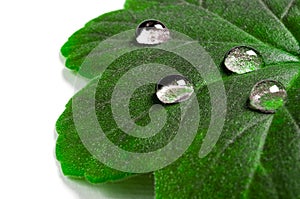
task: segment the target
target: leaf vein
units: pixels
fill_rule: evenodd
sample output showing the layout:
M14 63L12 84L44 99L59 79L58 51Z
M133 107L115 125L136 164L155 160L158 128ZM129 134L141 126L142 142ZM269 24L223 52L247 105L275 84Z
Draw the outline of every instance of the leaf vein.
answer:
M248 189L249 191L250 186L253 181L255 173L259 165L261 165L261 160L260 162L262 152L263 150L266 139L268 132L270 126L272 122L273 116L266 122L266 127L261 136L260 140L256 154L254 165L251 172L249 174L249 180L245 187L246 192Z
M284 109L287 114L291 120L295 128L296 132L300 135L300 128L296 122L295 121L295 120L289 111L285 106Z
M270 16L271 16L291 35L293 40L294 40L295 43L298 43L296 38L295 37L291 31L290 33L290 31L281 20L282 18L279 19L266 4L261 0L259 0L259 1L264 8L268 11L269 14L270 12ZM287 13L289 9L289 5L290 5L291 8L292 5L294 0L291 0L291 1L288 6L286 7L288 8ZM298 46L299 48L299 45Z
M295 0L291 0L290 2L286 7L280 17L280 20L283 20L284 17L287 16L287 15L295 2Z

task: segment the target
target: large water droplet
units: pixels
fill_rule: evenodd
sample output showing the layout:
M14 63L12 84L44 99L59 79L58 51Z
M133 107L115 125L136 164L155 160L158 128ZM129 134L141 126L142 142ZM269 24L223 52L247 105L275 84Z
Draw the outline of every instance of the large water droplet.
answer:
M193 86L186 78L180 75L170 75L163 78L158 82L157 86L157 90L156 94L158 98L162 103L169 104L181 102L188 100L190 98L194 91Z
M284 105L285 102L287 97L287 93L283 85L279 82L272 80L265 80L258 82L253 88L250 95L250 106L252 109L260 111L266 113L275 113L275 111L279 108Z
M170 32L162 22L155 20L145 20L147 21L143 21L137 28L136 33L136 40L139 44L154 45L166 42L167 41L170 39Z
M227 69L235 73L241 74L253 71L262 68L264 63L263 60L262 56L254 49L249 47L243 46L239 46L230 50L227 54L224 60L224 64Z

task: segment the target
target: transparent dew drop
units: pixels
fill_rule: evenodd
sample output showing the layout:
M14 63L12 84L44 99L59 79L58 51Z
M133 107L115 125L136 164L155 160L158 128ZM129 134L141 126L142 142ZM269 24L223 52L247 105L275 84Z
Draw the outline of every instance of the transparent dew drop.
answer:
M157 20L145 20L147 21L143 21L137 28L136 33L136 39L137 43L147 45L153 45L160 44L166 42L170 39L170 33L169 31L163 23Z
M242 74L257 70L263 67L264 64L262 56L254 49L250 47L243 46L239 46L230 50L225 57L224 62L225 67L230 71L231 71L238 74Z
M157 86L157 90L156 94L158 98L162 103L167 104L177 103L185 101L189 99L193 93L194 91L193 85L184 77L180 75L170 75L163 78L158 82Z
M259 82L253 87L253 88L250 95L250 108L260 111L264 113L275 113L276 110L284 105L285 102L287 97L287 93L283 85L279 82L272 80L263 80Z

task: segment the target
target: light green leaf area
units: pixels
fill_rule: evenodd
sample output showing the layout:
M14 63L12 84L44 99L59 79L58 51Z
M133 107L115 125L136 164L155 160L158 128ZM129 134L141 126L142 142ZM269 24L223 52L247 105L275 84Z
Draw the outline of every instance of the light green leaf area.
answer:
M174 68L184 75L195 85L202 85L203 79L187 61L171 53L155 49L143 49L124 54L113 62L100 76L99 69L95 63L82 72L80 68L84 61L91 52L97 55L97 51L93 51L102 41L123 31L134 29L144 19L154 18L164 22L168 28L185 34L200 43L211 56L223 77L227 98L227 113L224 128L218 141L212 152L204 158L199 158L199 151L208 129L211 111L211 104L215 99L211 100L207 86L197 87L196 92L200 113L200 121L197 136L187 152L175 162L167 167L155 172L155 186L156 198L300 198L300 113L300 89L299 34L287 24L292 24L295 19L297 23L298 4L294 3L282 19L278 18L284 6L280 3L257 1L234 1L230 4L225 1L200 1L195 4L191 4L184 1L163 1L164 6L158 1L131 1L126 2L126 8L131 9L118 11L106 14L87 23L85 27L73 34L62 48L62 53L66 58L66 66L93 80L75 96L86 96L86 101L90 100L92 89L96 84L95 106L97 118L103 130L111 141L125 150L144 153L161 148L171 141L176 134L180 118L180 110L179 105L164 106L168 116L167 122L160 132L151 138L137 138L124 134L114 120L111 108L111 96L117 82L126 72L142 64L153 63L164 64ZM84 178L94 183L119 180L136 174L122 172L107 167L90 154L82 143L75 126L72 111L72 101L71 99L57 122L58 139L56 153L65 175ZM274 114L264 114L248 109L248 98L253 85L264 78L278 80L286 86L288 93L288 102ZM227 51L238 45L252 46L262 54L265 62L265 68L243 75L228 74L223 68L222 61ZM151 84L137 89L131 99L129 107L131 116L136 124L144 126L151 122L148 112L151 106L160 102L154 97L155 85Z
M190 79L195 83L203 82L200 74L185 60L171 53L158 50L148 49L140 50L125 54L113 62L103 74L100 79L97 77L88 85L74 96L73 98L80 96L83 103L87 103L95 98L95 102L97 118L103 131L112 142L125 150L143 153L156 150L166 145L176 134L176 129L178 129L180 118L180 105L168 106L164 106L169 113L166 124L161 131L161 132L154 136L147 139L137 138L124 134L114 120L111 108L111 97L117 82L125 73L136 66L149 63L155 63L169 65L169 60L173 60L173 67ZM102 164L94 157L89 152L82 143L77 131L73 113L73 104L71 99L64 112L57 121L56 130L59 135L56 150L57 158L61 163L63 173L68 176L77 177L84 177L91 182L96 183L110 181L120 179L132 175L132 174L121 172L110 168ZM130 101L129 107L132 120L139 125L145 126L151 121L148 112L152 105L160 103L154 96L155 90L155 84L146 85L141 87L135 91ZM95 84L98 85L96 91L95 97L93 96ZM92 111L88 110L83 110L90 112L92 118ZM140 59L141 56L146 59ZM97 127L91 126L92 129ZM93 136L89 139L93 140Z

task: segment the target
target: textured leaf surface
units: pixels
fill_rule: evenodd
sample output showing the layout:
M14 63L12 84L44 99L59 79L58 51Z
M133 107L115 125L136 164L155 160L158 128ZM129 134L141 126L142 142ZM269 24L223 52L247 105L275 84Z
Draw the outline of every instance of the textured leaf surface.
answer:
M300 169L299 158L299 125L289 111L288 106L295 106L292 104L288 104L274 115L269 115L261 114L247 110L247 99L252 85L261 79L279 79L283 82L290 78L295 71L289 67L284 76L280 67L276 67L262 70L258 72L238 77L232 77L225 81L228 98L228 111L226 119L226 123L219 141L215 147L213 152L203 159L199 159L197 152L200 148L202 139L199 134L199 140L194 142L189 152L184 155L181 159L171 166L159 171L155 172L156 192L157 198L177 198L178 195L183 198L205 198L208 196L212 198L237 198L249 196L249 198L295 198L299 197L299 182L298 177ZM269 70L274 70L281 71L279 77ZM291 93L290 100L292 101L294 97Z
M299 59L292 55L299 54L299 46L292 34L288 31L284 25L271 15L255 16L249 16L251 12L242 15L242 24L233 24L233 22L199 7L186 5L171 8L167 7L162 7L133 12L129 10L119 11L101 16L87 23L84 28L72 35L62 48L61 52L66 58L66 66L71 69L78 71L83 62L89 53L102 41L116 34L126 30L135 29L140 22L149 18L158 18L162 21L170 28L187 35L194 39L198 39L200 43L211 55L215 60L217 66L222 60L225 53L231 48L237 45L244 45L253 46L262 53L267 64L282 62L296 61ZM265 13L260 10L264 8L258 7L252 9L260 13ZM241 12L245 5L241 5L237 12ZM250 19L249 24L244 22L244 18ZM91 78L89 74L81 73L81 75ZM97 63L93 63L94 65L90 68L97 68ZM234 20L236 13L232 13ZM170 13L177 13L171 16ZM186 12L181 12L182 8ZM247 25L247 29L243 28Z
M298 0L263 0L263 1L268 8L273 12L280 21L282 21L285 25L299 42L300 40L300 26L299 22L300 18L300 1Z
M144 0L127 0L125 4L125 8L133 10L141 10L150 7L154 9L158 9L162 6L171 5L183 5L188 4L207 9L227 20L244 30L259 38L261 38L266 42L273 44L275 40L272 39L272 35L275 36L284 38L291 34L295 37L296 40L300 41L299 31L300 9L300 0L255 0L251 1L241 0L226 1L226 0L221 1L215 0L154 0L150 1ZM278 28L275 26L281 26L291 32L287 35L281 35L270 30ZM286 41L282 40L282 45ZM295 51L299 53L299 48Z
M211 1L203 1L201 5L207 9L201 8L198 2L193 5L183 1L172 1L176 6L162 7L159 1L138 1L131 0L125 5L136 11L125 10L113 12L102 16L89 22L84 28L75 33L63 47L62 52L67 59L66 65L70 68L78 71L86 56L103 40L117 33L135 28L141 21L150 18L155 18L164 22L169 28L185 34L198 41L209 53L222 74L227 93L228 109L225 126L219 141L211 154L202 160L197 156L208 127L211 106L207 88L204 87L197 91L197 98L201 107L199 114L207 117L202 117L196 139L184 156L171 165L155 173L156 193L156 198L237 198L241 197L252 198L300 198L300 155L299 126L300 122L299 105L300 92L299 71L300 67L299 58L299 34L287 25L287 22L278 17L283 4L258 1L234 1L229 4L222 0L215 3ZM139 139L122 134L113 120L109 101L115 84L124 73L135 66L146 63L158 63L171 65L191 80L195 85L203 80L191 70L191 66L182 59L170 53L160 52L152 49L132 52L124 55L110 65L100 78L97 89L96 102L98 120L109 138L115 143L126 150L145 152L155 150L169 142L173 137L178 127L179 115L178 106L166 106L168 121L164 129L156 136L147 140ZM57 146L57 156L66 175L81 177L85 176L90 182L102 182L119 179L133 175L108 168L102 164L86 151L79 138L73 123L72 114L72 106L70 101L65 111L56 124L59 135ZM247 108L247 99L252 86L258 81L269 78L281 81L288 89L289 99L287 104L274 115L267 115L252 111ZM221 68L224 55L231 48L238 45L254 46L263 55L266 65L264 69L244 75L229 75ZM137 90L131 100L131 113L137 124L145 125L150 122L147 114L150 107L157 102L153 97L154 85L148 85ZM284 17L290 21L297 20L297 4L293 2L292 6ZM97 66L92 66L89 71L84 71L81 75L91 78L97 73ZM88 96L89 88L97 82L97 78L76 95ZM168 5L170 1L164 1L163 5ZM293 15L288 13L295 10Z
M180 72L188 77L196 83L201 82L202 79L187 61L170 53L165 52L163 53L159 50L148 49L150 50L137 51L124 55L118 59L108 68L99 81L97 89L95 106L97 107L97 114L98 120L104 132L106 132L109 139L114 143L129 151L144 152L157 150L169 142L174 136L178 127L178 123L180 119L180 109L178 105L165 107L168 111L169 115L166 126L155 136L148 139L140 139L124 134L118 127L114 120L111 109L111 96L115 85L122 75L131 68L141 64L151 63L170 64L169 60L173 60L173 66ZM57 131L59 135L56 150L57 158L61 163L62 168L65 175L76 177L84 177L88 180L94 183L103 182L119 179L132 175L112 169L102 164L87 151L81 141L75 126L72 111L72 100L70 100L64 112L57 121ZM133 120L140 125L144 125L148 124L150 119L148 113L150 107L154 104L158 103L157 99L153 98L153 90L155 90L155 85L143 86L135 92L130 102L131 114ZM76 96L86 96L84 103L95 99L91 95L94 84L97 84L99 78L96 78L85 88L79 92ZM139 59L143 57L146 59Z

